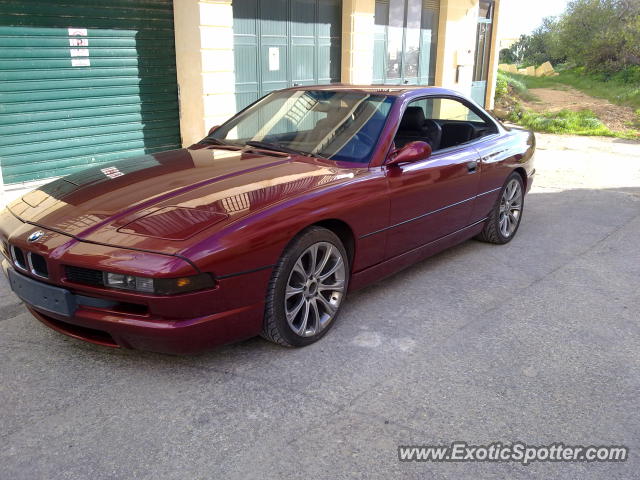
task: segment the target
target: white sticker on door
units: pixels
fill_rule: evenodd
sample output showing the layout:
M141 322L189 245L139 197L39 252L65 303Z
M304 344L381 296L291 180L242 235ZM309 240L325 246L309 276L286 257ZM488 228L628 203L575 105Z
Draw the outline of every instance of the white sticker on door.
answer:
M87 36L87 29L81 28L68 28L68 32L69 36Z
M71 57L85 57L89 56L89 52L88 49L70 49L70 53Z
M89 45L88 40L89 39L83 38L70 38L69 41L69 45L73 47L85 47Z
M280 68L279 51L279 47L269 47L268 51L269 63L269 70L272 71L278 71Z
M86 67L90 66L90 59L88 58L71 58L71 63L73 67Z
M124 175L124 173L120 171L117 167L113 166L112 167L108 167L101 169L102 173L109 178L113 179Z

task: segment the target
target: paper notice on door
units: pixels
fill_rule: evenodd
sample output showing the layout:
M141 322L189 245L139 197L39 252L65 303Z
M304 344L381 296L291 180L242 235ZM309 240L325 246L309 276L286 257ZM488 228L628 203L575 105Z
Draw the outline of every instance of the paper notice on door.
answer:
M71 58L71 63L73 67L86 67L90 66L90 59L88 58Z
M70 49L70 56L73 57L85 57L89 56L89 50L87 49Z
M71 36L87 36L87 29L83 28L68 28L68 35Z
M268 49L269 65L269 70L272 71L277 71L280 69L279 48L280 47L271 47Z
M89 39L83 38L70 38L69 41L69 45L72 47L86 47L89 45L88 40Z

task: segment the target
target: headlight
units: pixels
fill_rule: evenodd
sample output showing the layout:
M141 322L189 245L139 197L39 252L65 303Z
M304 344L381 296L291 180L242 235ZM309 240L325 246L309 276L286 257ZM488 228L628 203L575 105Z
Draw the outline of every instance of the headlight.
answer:
M190 292L215 287L215 282L209 274L201 274L193 276L174 278L156 278L140 277L124 274L119 274L107 272L103 272L103 279L104 285L111 288L161 295L170 295Z

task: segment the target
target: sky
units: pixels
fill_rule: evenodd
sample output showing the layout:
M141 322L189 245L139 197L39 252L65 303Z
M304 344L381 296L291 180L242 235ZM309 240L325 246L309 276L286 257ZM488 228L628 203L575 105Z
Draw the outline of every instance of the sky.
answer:
M500 4L499 21L499 38L517 38L522 34L529 33L540 25L544 17L551 16L556 16L560 14L564 11L569 0L502 0Z

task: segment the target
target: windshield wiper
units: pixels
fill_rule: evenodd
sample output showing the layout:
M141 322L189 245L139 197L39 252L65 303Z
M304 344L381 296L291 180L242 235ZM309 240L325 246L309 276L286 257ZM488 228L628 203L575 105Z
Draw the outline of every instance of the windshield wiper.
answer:
M234 146L230 144L218 138L208 137L204 137L203 139L198 142L199 143L203 143L206 145L215 145Z
M231 142L217 138L210 137L206 137L198 142L201 145L219 145L223 147L242 148L242 145L238 145L237 143Z
M312 157L314 156L312 153L300 150L293 149L279 144L257 141L250 141L246 142L246 146L247 145L268 150L276 151L280 152Z

